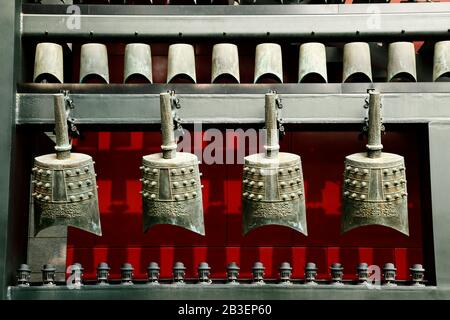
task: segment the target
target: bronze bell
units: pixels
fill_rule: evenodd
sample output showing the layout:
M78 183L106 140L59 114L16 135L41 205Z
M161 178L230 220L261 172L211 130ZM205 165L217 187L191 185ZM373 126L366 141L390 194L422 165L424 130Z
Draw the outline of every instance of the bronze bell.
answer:
M342 195L343 207L342 223L341 228L343 233L347 231L361 226L372 225L381 225L395 229L409 236L406 179L404 158L399 155L382 152L381 135L381 113L380 92L370 91L369 108L368 141L366 152L353 154L346 157L345 162L344 182Z
M66 111L66 97L62 94L57 94L54 98L55 126L56 140L55 153L36 157L32 171L33 179L33 189L32 193L33 199L35 230L35 235L45 228L57 225L68 225L102 236L100 221L96 180L96 175L94 169L94 163L90 155L78 153L72 153L68 133Z
M152 226L158 224L170 224L179 226L200 234L205 235L203 214L202 197L199 168L197 155L176 151L177 146L174 133L174 123L172 110L173 98L170 93L160 93L161 122L163 143L161 147L162 153L151 154L143 157L141 169L142 176L143 223L145 232Z
M277 93L272 92L265 94L265 118L267 134L265 153L253 154L244 158L243 190L242 198L243 216L243 230L244 234L258 227L271 224L287 226L307 235L306 216L302 168L300 156L291 153L279 152L277 120L277 112L279 101Z

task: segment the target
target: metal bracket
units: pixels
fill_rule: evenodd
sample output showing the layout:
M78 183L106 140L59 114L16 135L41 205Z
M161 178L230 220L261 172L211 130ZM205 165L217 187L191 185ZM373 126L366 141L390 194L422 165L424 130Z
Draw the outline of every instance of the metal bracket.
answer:
M364 125L360 134L360 138L364 137L362 136L367 136L368 129L369 125L368 120L369 122L368 116L365 116L363 121L364 123ZM364 101L364 105L363 108L367 110L368 110L369 106L369 99L367 96ZM381 123L381 134L384 134L385 132L385 127L383 124L383 119L381 115L380 119ZM374 90L375 89L369 89L368 88L367 93L371 93L369 92ZM380 103L380 108L382 108L382 103Z
M284 121L281 116L281 110L283 107L282 100L279 96L276 91L270 91L277 95L275 101L277 108L279 109L277 113L277 124L280 135L283 136L286 134L284 126Z
M76 118L72 117L71 114L74 109L75 109L75 105L72 98L70 96L70 91L68 90L62 90L63 95L64 93L64 98L66 106L66 115L69 128L69 134L72 138L79 137L80 133L76 125Z
M180 100L179 99L176 95L174 90L169 91L169 92L171 96L170 97L174 122L175 127L177 132L176 135L179 136L183 136L185 132L184 131L183 126L182 128L183 119L178 115L177 110L181 108Z

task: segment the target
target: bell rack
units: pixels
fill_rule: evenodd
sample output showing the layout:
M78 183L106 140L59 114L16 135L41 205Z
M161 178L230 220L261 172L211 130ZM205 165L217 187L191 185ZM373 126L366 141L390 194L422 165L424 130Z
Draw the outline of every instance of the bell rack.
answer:
M172 6L121 6L81 5L82 23L78 30L67 29L67 5L54 5L22 4L22 0L4 1L0 14L1 44L0 89L0 223L0 299L123 299L128 297L147 299L203 299L226 298L255 299L255 291L244 285L232 288L221 285L202 287L188 284L175 290L160 287L136 286L85 286L78 290L71 290L64 286L23 288L15 286L14 278L16 269L26 258L26 244L23 224L28 218L28 205L19 191L27 187L26 183L14 179L17 168L25 167L21 155L26 154L24 139L17 133L21 127L51 125L53 116L50 106L54 95L68 89L76 107L71 113L79 125L113 124L122 126L159 123L159 92L175 90L183 105L180 114L186 124L196 122L225 124L262 123L264 118L264 95L269 89L276 90L283 99L283 117L285 123L309 123L321 125L361 123L366 111L362 108L369 88L375 88L383 94L383 123L420 124L428 133L428 155L430 169L431 205L433 240L434 265L427 268L435 274L435 284L418 290L401 286L384 290L371 290L354 287L305 289L268 284L257 288L257 298L298 299L397 299L450 298L450 242L448 204L448 192L450 185L450 88L448 83L421 82L417 83L299 84L267 85L176 85L172 84L134 85L43 85L23 83L22 56L22 40L132 39L141 41L151 39L229 39L250 38L274 41L279 39L333 41L358 38L363 41L420 39L435 40L450 38L450 3L361 4L355 5L273 6ZM284 23L273 23L274 18L282 19ZM247 108L235 109L244 102ZM198 14L202 16L201 23L197 22ZM383 24L377 25L377 17Z

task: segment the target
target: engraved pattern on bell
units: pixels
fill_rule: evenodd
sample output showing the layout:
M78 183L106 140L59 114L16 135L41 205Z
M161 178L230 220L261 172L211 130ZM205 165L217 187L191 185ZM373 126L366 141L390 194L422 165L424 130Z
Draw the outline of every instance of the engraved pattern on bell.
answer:
M278 153L278 159L266 159L263 154L257 154L246 157L244 166L242 204L243 206L243 220L244 234L255 228L269 224L275 224L289 227L307 235L306 220L306 213L301 159L298 155L287 153Z
M198 159L195 155L188 153L177 152L175 158L171 159L164 159L162 154L154 154L143 157L142 174L142 188L144 232L148 230L151 226L158 224L168 224L177 225L188 229L194 232L204 235L204 229L202 199L200 176L198 168Z
M405 167L403 157L394 154L382 153L381 157L376 159L377 163L373 163L375 159L366 158L365 153L361 153L346 157L345 168L343 194L343 216L342 231L344 232L360 226L375 224L382 225L393 228L407 235L408 235L407 208L407 197Z
M92 158L88 155L76 153L71 153L69 159L58 160L55 153L41 156L35 158L35 164L32 170L32 181L33 189L32 193L34 205L35 221L35 234L48 227L56 225L70 225L101 236L96 179Z

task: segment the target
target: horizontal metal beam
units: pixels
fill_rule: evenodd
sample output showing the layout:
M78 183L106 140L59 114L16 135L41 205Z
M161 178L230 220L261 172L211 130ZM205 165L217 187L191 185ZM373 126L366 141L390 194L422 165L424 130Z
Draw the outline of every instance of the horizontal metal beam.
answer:
M80 24L74 22L71 10L67 11L67 6L55 6L29 5L23 7L22 20L22 36L69 39L74 38L127 38L131 41L143 38L233 38L248 37L269 39L276 38L302 39L306 38L317 39L333 38L383 39L387 37L404 39L411 38L443 38L450 37L450 3L404 3L398 4L312 5L299 5L287 6L279 5L245 6L112 6L90 5L80 6Z
M361 123L368 113L364 106L368 88L375 88L382 93L383 119L384 123L428 123L432 121L450 122L450 83L381 83L377 84L318 84L300 85L296 84L278 85L128 85L23 85L19 87L16 124L20 125L27 124L53 124L53 95L64 89L69 90L75 105L72 115L79 124L112 124L116 125L153 124L160 122L159 93L174 89L183 107L177 112L185 123L202 123L225 124L262 123L264 119L264 95L269 89L278 91L283 102L282 117L285 123Z
M218 299L225 300L230 299L234 300L238 299L255 300L264 299L303 300L356 299L369 300L380 299L384 300L393 299L450 299L450 288L446 287L441 288L431 287L420 288L408 287L402 287L375 289L370 289L362 287L350 286L339 287L326 285L313 287L306 287L302 285L285 286L274 284L259 285L259 286L242 284L238 286L220 285L212 285L208 286L192 285L177 286L171 285L150 286L143 284L131 286L118 285L104 286L85 286L80 289L76 290L61 286L51 288L39 287L31 287L25 288L9 287L9 299L31 299L35 300L42 299L68 299L72 300L81 299L112 299L116 300L129 299L178 300L182 299L197 300L213 300Z

